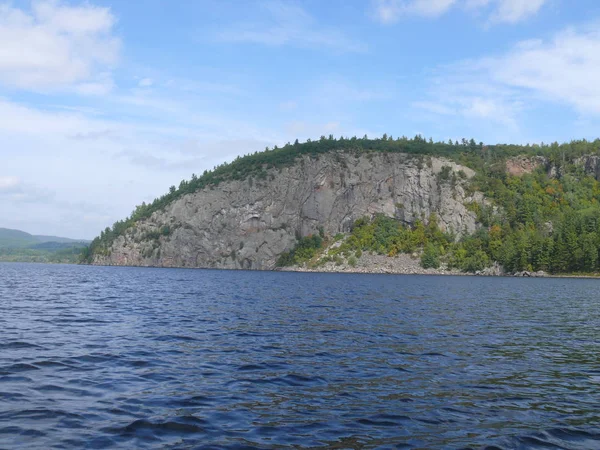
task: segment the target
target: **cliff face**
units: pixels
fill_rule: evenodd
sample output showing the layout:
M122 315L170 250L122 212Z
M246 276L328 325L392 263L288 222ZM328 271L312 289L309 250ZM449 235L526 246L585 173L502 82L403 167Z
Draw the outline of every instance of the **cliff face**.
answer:
M111 265L272 269L279 255L295 245L297 237L318 233L321 227L327 235L348 231L355 220L361 217L382 213L408 223L437 213L441 228L458 234L473 232L476 227L475 216L463 204L483 198L467 198L463 186L465 179L474 175L472 170L440 158L418 157L395 153L373 153L359 156L343 153L327 153L317 157L303 156L292 166L270 171L265 179L251 178L241 181L230 181L183 196L149 218L139 222L115 240L108 251L94 256L93 263Z
M506 164L506 172L510 175L520 177L526 174L531 174L540 167L545 167L546 172L549 177L554 178L561 176L562 172L561 167L552 163L548 157L540 156L518 156L507 159ZM576 158L573 162L576 167L581 167L586 175L594 177L598 181L600 181L600 157L596 155L587 155Z

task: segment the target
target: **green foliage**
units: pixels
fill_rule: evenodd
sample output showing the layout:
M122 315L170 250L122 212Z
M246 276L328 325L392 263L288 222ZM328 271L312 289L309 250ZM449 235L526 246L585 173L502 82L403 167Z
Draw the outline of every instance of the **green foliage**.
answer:
M78 263L82 251L88 251L84 243L71 243L67 242L63 243L51 242L40 243L27 247L4 247L0 248L0 261L9 262L29 262L52 263Z
M452 167L448 166L443 166L441 170L438 175L438 180L442 182L448 181L451 177L452 171Z
M33 235L17 230L0 228L0 261L9 262L32 262L55 263L74 263L78 261L80 253L86 248L86 243L82 241L52 236L47 236Z
M590 273L600 271L600 183L590 176L586 176L578 166L564 165L560 178L549 177L544 169L517 178L491 172L486 175L478 174L476 182L481 190L495 203L496 207L473 204L467 206L474 212L484 227L474 235L465 237L454 249L450 261L451 266L468 271L480 270L497 260L508 272L540 270L556 273Z
M147 241L155 240L159 240L162 235L162 232L158 230L152 230L154 231L149 231L145 233L144 232L143 239Z
M427 243L421 257L421 264L424 269L432 268L436 269L440 267L439 253L439 249L435 248L437 247L431 243Z
M301 238L293 249L280 255L277 262L277 267L283 267L302 264L312 259L323 246L323 238L319 235L313 235Z
M415 251L419 251L424 247L435 253L435 258L427 263L434 267L440 267L438 258L453 241L453 237L446 233L441 232L437 223L437 217L433 214L429 219L427 225L419 221L412 227L406 227L396 220L381 214L375 216L372 220L367 217L359 218L353 225L351 235L338 247L329 251L330 256L334 256L354 252L355 258L360 258L365 250L393 257L399 253L411 253Z
M34 237L34 236L28 233L17 230L8 229L4 228L0 228L0 248L21 248L30 246L40 242Z
M368 251L393 256L399 253L410 253L422 251L421 263L424 268L438 268L441 263L468 272L480 271L498 261L508 272L543 270L552 273L595 273L600 271L600 183L592 177L584 174L575 165L564 169L560 178L551 177L543 170L518 177L512 177L494 172L477 176L478 188L482 190L493 204L472 203L466 206L476 214L482 227L474 234L464 236L457 242L449 235L440 231L436 216L431 216L426 224L418 221L411 227L404 227L392 218L377 215L372 221L365 217L355 222L350 235L341 246L331 251L329 255L345 254L351 250Z
M323 226L319 226L318 229L319 235L323 240L325 237L325 233L324 228Z

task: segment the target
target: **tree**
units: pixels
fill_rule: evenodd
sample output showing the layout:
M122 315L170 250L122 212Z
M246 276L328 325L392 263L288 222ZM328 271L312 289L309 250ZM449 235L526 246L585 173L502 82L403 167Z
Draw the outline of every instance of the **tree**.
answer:
M426 245L421 258L421 264L424 269L432 268L436 269L440 267L439 254L438 250L436 248L433 244L430 243Z

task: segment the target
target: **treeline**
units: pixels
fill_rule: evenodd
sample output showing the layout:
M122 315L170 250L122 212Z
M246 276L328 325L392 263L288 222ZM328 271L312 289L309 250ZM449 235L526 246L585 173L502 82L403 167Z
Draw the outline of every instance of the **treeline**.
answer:
M288 143L282 148L276 147L237 158L232 162L219 165L211 171L205 171L200 177L193 173L189 180L182 180L178 187L171 185L169 192L148 204L144 203L136 207L129 217L105 229L101 233L82 254L82 261L90 261L94 254L107 252L112 242L137 222L151 216L154 212L162 210L169 204L186 194L230 180L241 180L251 177L261 180L266 180L270 169L285 167L293 164L298 157L305 155L317 155L337 151L359 154L370 152L404 153L416 155L445 157L472 168L481 173L498 178L504 171L503 161L510 157L520 155L535 156L546 156L550 162L559 168L572 163L579 156L596 153L600 150L600 140L590 141L574 141L566 144L516 145L499 145L487 146L473 139L460 141L436 142L418 135L411 139L404 137L395 138L387 135L377 139L341 137L337 139L331 135L314 141Z
M493 261L500 262L508 272L527 270L541 270L553 273L588 273L600 271L600 184L594 177L586 175L581 166L569 165L563 167L557 177L549 177L546 168L541 167L533 173L518 177L511 177L505 174L497 178L479 175L474 181L471 188L482 190L495 206L471 205L483 227L475 234L465 238L454 252L459 267L462 256L479 252L483 259L480 266Z
M25 262L48 263L77 263L80 259L81 252L86 248L83 244L73 243L74 244L52 243L46 243L44 244L39 244L34 247L20 248L0 248L0 261L7 262Z

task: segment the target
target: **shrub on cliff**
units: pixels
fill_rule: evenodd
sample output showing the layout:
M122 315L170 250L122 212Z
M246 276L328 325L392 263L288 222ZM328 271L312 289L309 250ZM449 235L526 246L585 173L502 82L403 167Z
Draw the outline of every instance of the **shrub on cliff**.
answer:
M319 235L311 235L306 237L301 238L293 249L287 252L282 253L278 259L276 265L279 267L283 267L303 264L311 259L316 255L318 250L322 248L323 244L323 238Z
M422 254L421 259L421 266L426 269L432 268L437 270L440 266L439 254L439 250L433 244L429 243L425 248Z

